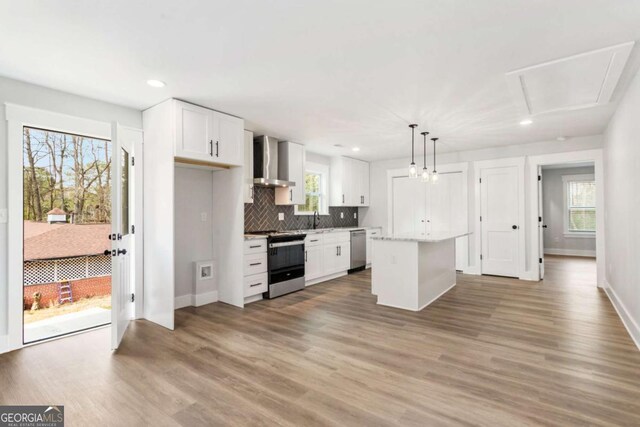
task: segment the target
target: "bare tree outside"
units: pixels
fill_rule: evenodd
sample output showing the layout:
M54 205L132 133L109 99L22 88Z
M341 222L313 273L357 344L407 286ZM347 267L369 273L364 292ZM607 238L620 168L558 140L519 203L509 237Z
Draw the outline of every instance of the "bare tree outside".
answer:
M109 141L39 129L24 127L24 157L23 161L24 181L24 197L23 216L24 220L45 221L47 212L56 207L72 215L76 224L103 223L111 223L111 154Z

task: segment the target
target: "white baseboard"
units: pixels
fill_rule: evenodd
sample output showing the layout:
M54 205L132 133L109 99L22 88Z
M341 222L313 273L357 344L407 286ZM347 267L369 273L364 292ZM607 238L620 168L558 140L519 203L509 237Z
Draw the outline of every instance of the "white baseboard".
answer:
M640 327L629 313L624 305L615 292L615 291L609 284L605 282L604 290L611 302L618 315L622 321L629 334L639 350L640 350Z
M175 309L178 309L190 306L198 307L204 305L219 301L218 300L218 291L213 291L200 294L189 294L175 297Z
M552 248L544 248L544 255L561 255L568 256L591 257L596 257L596 250L582 250L574 249Z

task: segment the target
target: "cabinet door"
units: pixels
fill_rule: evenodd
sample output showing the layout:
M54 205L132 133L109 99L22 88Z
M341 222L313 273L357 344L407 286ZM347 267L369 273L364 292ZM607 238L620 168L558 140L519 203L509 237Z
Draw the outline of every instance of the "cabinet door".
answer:
M212 145L215 141L213 124L211 120L211 111L207 109L180 102L176 104L176 129L175 156L188 159L211 161Z
M243 166L244 170L244 183L243 187L244 203L253 203L254 190L253 177L253 133L245 130L244 133L244 162Z
M289 162L288 166L289 172L289 180L293 181L297 184L292 189L292 204L297 205L301 205L305 204L305 155L304 148L302 145L294 143L289 143Z
M353 168L358 166L354 164L357 162L349 158L345 158L343 164L343 175L342 182L344 197L344 202L343 206L356 206L359 198L356 194L357 190L357 178L357 173Z
M338 244L339 247L337 259L336 272L343 272L349 270L350 266L350 261L351 257L350 250L350 243L343 243Z
M323 246L323 275L328 275L333 274L337 272L338 250L339 244L329 244Z
M366 231L366 262L367 264L371 264L372 254L372 245L373 247L372 238L375 236L379 236L381 231L381 230L377 228L375 229L371 229Z
M217 130L217 135L214 140L213 151L213 160L220 163L239 166L243 164L244 132L244 121L239 118L216 112L213 112L213 121L214 125Z
M360 191L362 199L362 202L360 206L369 206L370 198L369 180L370 166L369 162L361 162L360 167Z
M308 281L323 276L323 246L312 246L310 247L306 247L305 254L305 277L306 281Z

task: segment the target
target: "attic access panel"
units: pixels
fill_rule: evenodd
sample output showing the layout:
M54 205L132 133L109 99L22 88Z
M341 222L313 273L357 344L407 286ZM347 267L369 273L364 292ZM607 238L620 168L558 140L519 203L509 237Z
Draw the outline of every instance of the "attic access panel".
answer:
M572 56L509 72L506 76L513 97L523 114L531 116L550 112L572 110L591 107L608 103L623 71L630 53L635 42L629 42L618 45Z

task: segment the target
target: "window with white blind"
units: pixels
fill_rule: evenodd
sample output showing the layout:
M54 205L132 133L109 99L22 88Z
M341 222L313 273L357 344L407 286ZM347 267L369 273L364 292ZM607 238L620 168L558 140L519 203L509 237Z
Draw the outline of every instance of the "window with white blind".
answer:
M296 205L294 211L295 215L313 215L316 211L321 215L328 215L328 181L329 171L328 166L311 162L306 162L305 179L305 205Z
M568 176L563 176L565 213L564 226L564 231L565 235L575 237L594 237L596 228L596 191L594 175L570 175Z

